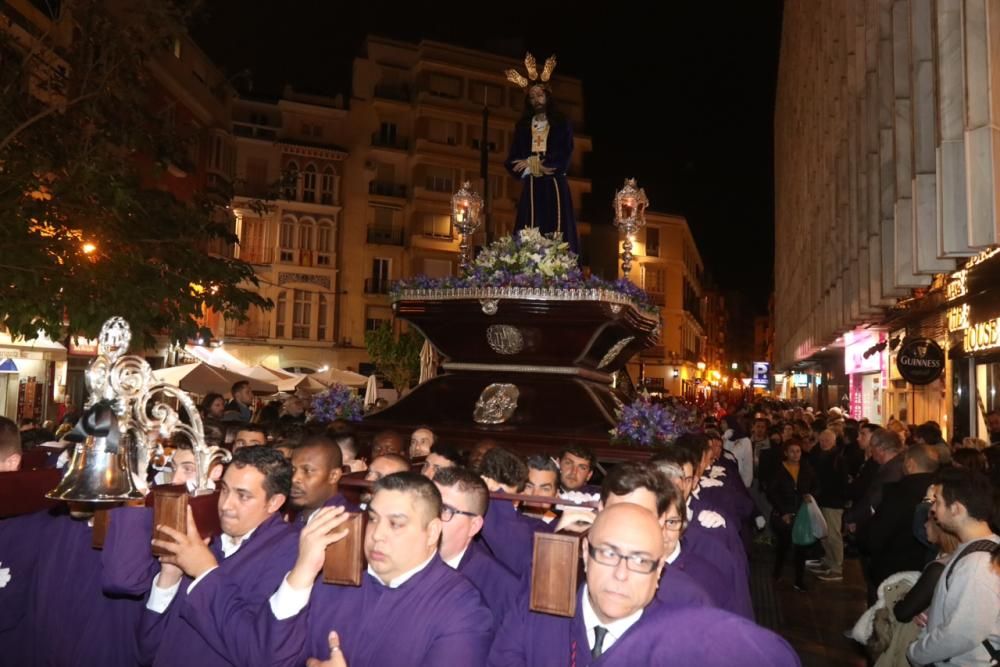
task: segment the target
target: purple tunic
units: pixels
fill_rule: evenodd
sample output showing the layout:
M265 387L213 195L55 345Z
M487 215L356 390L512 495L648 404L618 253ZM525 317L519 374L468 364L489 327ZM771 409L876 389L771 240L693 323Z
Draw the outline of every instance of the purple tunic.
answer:
M745 551L740 547L734 551L725 533L716 529L707 529L694 522L690 523L682 538L682 552L680 558L689 562L695 559L702 559L717 569L722 575L729 593L724 601L718 597L718 593L714 588L708 587L704 581L700 581L717 601L721 608L753 620L753 611L750 593L748 567Z
M102 552L92 547L92 530L85 521L72 519L65 511L55 510L56 514L40 534L44 542L39 550L31 591L25 609L25 624L12 653L24 657L20 664L42 666L91 665L133 667L136 663L135 629L141 617L143 602L142 596L113 596L102 593Z
M502 623L503 619L519 598L523 588L518 578L491 555L486 548L477 541L472 541L456 569L474 584L479 591L494 617L493 630L497 630Z
M0 569L4 570L4 578L9 577L6 585L0 588L0 648L0 664L21 665L30 664L31 651L25 633L30 630L27 608L34 589L34 578L40 550L44 546L46 532L55 515L49 510L0 521Z
M508 616L491 649L488 665L492 667L634 667L642 665L676 665L706 667L731 667L735 665L767 665L771 667L796 667L801 664L791 647L777 635L735 615L713 608L669 608L655 600L645 608L641 617L599 659L592 658L583 622L582 599L578 603L576 616L572 619L527 611L527 600L522 598L519 612Z
M152 555L150 542L153 528L153 509L149 507L120 507L110 511L108 528L102 552L103 574L102 585L104 594L145 596L149 591L155 576L160 568L158 559Z
M714 607L718 606L703 586L682 568L672 564L667 564L664 568L657 590L656 599L665 606L670 608L685 607L702 607L707 606Z
M293 565L297 554L298 534L276 513L263 522L237 551L228 558L223 558L220 536L215 537L209 545L219 562L218 568L205 576L189 595L186 591L192 580L186 576L182 578L178 592L165 613L160 614L144 609L139 635L140 663L161 666L198 667L220 665L247 665L255 662L245 651L249 645L235 628L229 630L223 621L220 629L212 612L212 602L216 597L230 595L229 591L236 590L251 603L266 603Z
M510 501L491 499L481 533L482 539L495 558L512 572L520 579L530 576L533 554L534 532L552 532L553 527L543 521L526 516L518 511Z

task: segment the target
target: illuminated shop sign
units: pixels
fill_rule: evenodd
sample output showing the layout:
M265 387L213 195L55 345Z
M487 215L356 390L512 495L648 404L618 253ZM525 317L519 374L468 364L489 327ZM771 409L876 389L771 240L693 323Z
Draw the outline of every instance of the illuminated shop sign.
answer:
M978 322L970 325L965 331L963 344L965 352L973 352L1000 347L1000 318L995 318L984 322Z
M963 269L954 273L947 284L946 289L946 296L947 300L954 300L966 295L968 293L967 284L967 271Z
M948 309L947 314L948 328L949 332L965 330L969 328L970 307L967 303L962 305Z
M792 382L793 386L798 387L809 387L809 376L804 373L794 373L792 376Z

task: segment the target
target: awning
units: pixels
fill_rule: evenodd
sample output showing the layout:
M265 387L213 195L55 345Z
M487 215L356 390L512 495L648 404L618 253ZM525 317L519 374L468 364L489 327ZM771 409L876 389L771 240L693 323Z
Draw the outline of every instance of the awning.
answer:
M13 373L18 373L19 371L14 361L8 358L0 359L0 373L6 374Z
M15 358L54 361L65 361L67 357L67 351L64 346L41 335L33 339L14 341L7 332L1 332L0 337L0 358Z

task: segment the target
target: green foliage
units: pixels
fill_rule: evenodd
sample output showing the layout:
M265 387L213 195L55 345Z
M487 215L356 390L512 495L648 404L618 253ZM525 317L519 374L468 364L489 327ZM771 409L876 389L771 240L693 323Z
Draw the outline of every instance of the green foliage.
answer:
M379 372L393 384L399 396L419 378L420 368L420 352L425 339L416 330L410 329L396 336L391 325L386 321L375 329L365 333L365 344L369 355Z
M34 337L40 329L56 341L68 335L95 336L106 317L121 314L148 345L158 333L182 340L208 333L199 327L199 319L207 307L231 319L244 320L249 306L270 307L270 302L248 289L257 283L250 265L227 257L236 242L226 193L214 192L181 202L162 188L165 177L185 185L204 131L178 121L151 71L161 58L167 57L175 35L182 33L188 9L178 2L147 0L112 3L101 0L65 0L61 10L78 26L70 43L66 29L39 29L33 41L20 38L0 24L0 299L0 322L14 335ZM222 105L224 90L211 90Z

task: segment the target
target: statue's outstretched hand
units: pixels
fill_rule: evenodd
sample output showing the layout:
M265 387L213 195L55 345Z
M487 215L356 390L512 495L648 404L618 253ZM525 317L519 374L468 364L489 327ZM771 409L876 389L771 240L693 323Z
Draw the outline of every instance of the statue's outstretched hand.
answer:
M515 160L512 164L513 171L517 173L522 173L529 168L529 164L527 160Z

